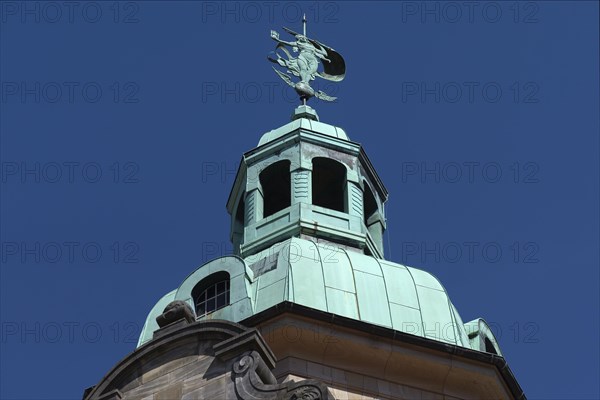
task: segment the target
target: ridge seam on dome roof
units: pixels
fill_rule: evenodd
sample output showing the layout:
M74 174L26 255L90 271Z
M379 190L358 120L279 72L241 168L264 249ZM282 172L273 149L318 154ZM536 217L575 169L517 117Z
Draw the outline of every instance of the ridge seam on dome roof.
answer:
M387 303L387 307L390 321L390 325L393 329L394 326L393 321L394 321L391 310L389 297L386 280L384 272L381 264L377 258L373 257L379 267L381 274L381 276L385 290L385 292Z
M453 321L456 325L456 332L454 332L455 337L454 340L454 344L458 344L459 339L461 344L462 342L462 338L460 338L460 334L458 326L458 323L454 314L454 312L451 301L450 300L449 295L445 287L437 277L433 274L429 272L428 273L429 275L435 279L443 290L441 290L445 293L448 307L451 317ZM456 336L458 333L459 337L457 338Z
M448 293L444 290L446 289L431 288L433 287L423 285L421 284L416 284L415 282L415 286L419 286L425 288L438 291L446 294Z
M315 246L317 255L318 255L321 273L323 281L324 292L325 304L327 311L330 312L329 308L328 297L327 295L325 275L324 271L322 258L319 249L319 247L315 241L311 239L308 240Z
M355 299L357 314L358 320L362 320L358 297L358 289L357 289L355 273L354 268L351 257L348 256L346 249L342 248L340 248L348 260L352 274L353 284L355 292L354 299Z
M408 308L419 311L421 310L418 308L403 304L392 301L389 301L390 304L393 304Z
M424 325L423 315L419 293L416 287L417 285L413 275L408 266L404 266L408 272L413 282L413 286L415 287L415 294L417 301L417 302L419 309L419 314L421 322L421 326L424 331L425 324ZM424 332L423 331L423 334L424 336Z

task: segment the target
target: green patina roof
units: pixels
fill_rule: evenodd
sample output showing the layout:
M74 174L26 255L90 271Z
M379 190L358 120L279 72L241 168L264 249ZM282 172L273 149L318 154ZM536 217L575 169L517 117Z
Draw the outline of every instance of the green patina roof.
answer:
M323 123L306 118L298 118L278 128L263 134L258 144L258 146L268 143L281 137L293 131L300 129L304 129L320 133L329 136L338 138L344 140L349 140L349 138L342 128Z
M228 272L230 279L230 304L201 318L221 319L238 322L284 302L290 302L318 310L441 342L482 351L489 350L501 354L489 326L481 318L464 324L440 282L428 272L377 258L383 255L382 236L385 226L384 202L387 198L387 192L360 145L352 142L341 128L319 122L315 111L306 105L295 109L290 123L264 134L256 148L245 154L228 202L228 210L232 217L232 239L235 253L246 255L243 259L235 255L218 258L201 266L184 280L179 287L161 298L149 314L139 339L138 346L150 340L158 326L155 319L172 300L184 300L195 310L192 291L202 280L217 272ZM318 190L310 184L314 157L332 158L346 168L344 200L348 205L344 212L312 204L312 191ZM255 179L265 168L281 160L290 160L291 201L289 205L265 217L263 207L264 200L260 180ZM366 192L371 192L371 216L367 215ZM238 209L242 210L244 217L238 219ZM364 255L365 250L376 256Z
M225 271L230 274L230 305L216 311L203 318L222 319L238 322L284 301L288 301L342 316L390 328L407 333L469 348L477 348L476 343L470 341L466 328L443 287L435 277L427 272L336 247L328 243L317 243L311 240L292 238L243 260L235 256L222 257L204 264L186 278L179 287L162 298L150 312L139 340L140 345L151 339L154 331L159 328L155 320L171 300L185 300L194 308L191 292L194 286L204 278L216 272ZM486 329L477 323L477 330Z

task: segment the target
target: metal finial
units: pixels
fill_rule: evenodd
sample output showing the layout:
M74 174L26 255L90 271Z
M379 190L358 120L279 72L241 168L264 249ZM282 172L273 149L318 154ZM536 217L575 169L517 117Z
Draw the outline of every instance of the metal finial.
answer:
M307 23L305 12L303 15L303 35L306 36L306 21Z

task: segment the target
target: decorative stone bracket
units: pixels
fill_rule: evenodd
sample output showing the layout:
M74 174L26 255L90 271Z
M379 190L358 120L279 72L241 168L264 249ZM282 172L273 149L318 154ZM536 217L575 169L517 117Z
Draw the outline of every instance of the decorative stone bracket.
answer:
M261 357L255 350L247 353L238 359L233 365L233 372L235 379L235 387L237 396L244 400L256 399L289 400L326 400L329 398L326 386L321 382L314 380L304 380L297 382L291 381L279 384L271 383L274 379Z

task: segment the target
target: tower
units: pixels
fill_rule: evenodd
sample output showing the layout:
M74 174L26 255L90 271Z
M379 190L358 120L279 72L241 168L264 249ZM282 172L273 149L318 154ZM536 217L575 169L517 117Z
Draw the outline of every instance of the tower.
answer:
M257 147L244 154L227 205L228 212L232 215L231 237L235 253L246 258L290 237L307 238L339 245L351 251L372 255L383 259L383 233L385 228L384 205L388 194L362 147L350 140L343 129L319 122L317 114L311 107L303 105L295 109L291 122L262 136Z
M384 257L383 235L386 225L384 205L389 195L361 145L351 140L343 129L321 122L315 110L306 104L312 96L326 101L333 98L309 86L316 76L340 81L345 74L345 63L336 51L306 36L286 29L297 41L288 43L272 32L279 52L270 60L288 70L275 72L298 92L302 104L295 109L289 123L263 134L256 147L244 153L227 203L234 254L203 263L150 310L136 350L116 365L98 384L85 392L84 399L175 399L186 398L271 399L342 399L361 398L408 399L423 398L456 399L485 398L520 399L525 397L507 364L489 327L482 318L464 324L441 283L428 272L388 261ZM298 47L300 55L293 57L284 46ZM317 73L318 59L329 64Z

